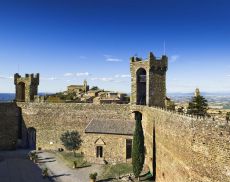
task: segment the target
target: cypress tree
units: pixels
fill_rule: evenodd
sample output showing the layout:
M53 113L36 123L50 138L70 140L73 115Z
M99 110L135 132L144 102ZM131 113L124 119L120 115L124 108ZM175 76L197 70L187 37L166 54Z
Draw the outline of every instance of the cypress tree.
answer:
M226 115L226 120L228 124L230 117L230 112L227 112Z
M139 113L137 113L135 129L134 134L133 140L132 157L133 172L136 178L140 178L139 177L142 171L144 163L145 157L144 139L143 130L141 120L141 114Z

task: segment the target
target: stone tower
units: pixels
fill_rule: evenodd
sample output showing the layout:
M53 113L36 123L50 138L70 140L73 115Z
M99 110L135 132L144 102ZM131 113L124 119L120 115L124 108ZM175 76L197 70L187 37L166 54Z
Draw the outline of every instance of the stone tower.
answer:
M147 60L142 60L141 58L135 57L131 57L130 61L131 81L131 96L130 100L131 104L142 105L152 106L165 107L166 91L166 73L168 65L168 60L167 56L163 55L161 58L157 58L154 56L152 52L151 51Z
M25 77L20 77L22 76L17 73L14 76L14 81L16 88L16 98L15 98L17 102L29 102L34 101L34 96L38 94L39 76L38 72L34 77L34 74L26 74Z
M195 93L194 92L195 97L196 97L200 96L200 92L199 88L196 88Z
M85 93L89 91L89 86L87 84L87 80L84 80L83 84L84 90Z

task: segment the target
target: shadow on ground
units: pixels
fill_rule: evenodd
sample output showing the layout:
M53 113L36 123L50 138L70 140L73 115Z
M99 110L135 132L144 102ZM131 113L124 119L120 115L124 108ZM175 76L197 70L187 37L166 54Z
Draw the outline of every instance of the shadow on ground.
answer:
M2 160L0 163L0 181L3 182L50 182L50 180L48 179L44 179L42 176L42 171L38 166L28 159L27 154L28 154L28 150L18 150L14 151L0 151L0 155Z

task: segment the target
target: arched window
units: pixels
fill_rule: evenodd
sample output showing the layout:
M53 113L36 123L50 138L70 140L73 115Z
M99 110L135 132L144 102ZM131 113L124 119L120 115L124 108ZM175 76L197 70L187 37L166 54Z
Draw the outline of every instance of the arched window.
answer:
M17 90L17 101L22 102L26 101L25 100L25 83L24 82L20 82L17 86L18 87Z
M136 104L139 105L146 105L146 70L142 68L141 68L137 70L136 75L136 90L137 88L136 92L137 96L136 98L137 98Z

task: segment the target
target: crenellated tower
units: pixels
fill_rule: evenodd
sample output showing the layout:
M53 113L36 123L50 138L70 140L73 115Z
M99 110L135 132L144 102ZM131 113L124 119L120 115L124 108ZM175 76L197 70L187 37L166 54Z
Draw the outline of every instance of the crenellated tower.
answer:
M142 105L152 106L165 107L166 91L166 73L168 66L168 60L167 56L164 55L160 58L156 58L153 54L151 51L147 60L142 60L141 58L135 57L131 57L130 61L131 81L131 104Z
M15 98L17 102L30 102L34 101L34 96L38 94L39 76L38 72L36 75L32 74L25 74L25 77L20 77L22 76L17 73L14 76L14 83L16 87L16 98Z

